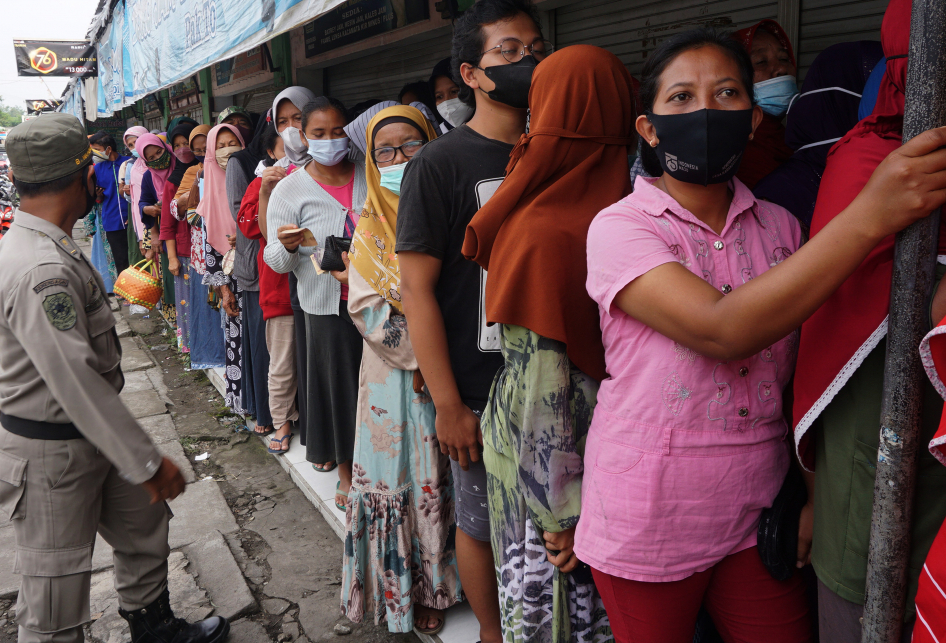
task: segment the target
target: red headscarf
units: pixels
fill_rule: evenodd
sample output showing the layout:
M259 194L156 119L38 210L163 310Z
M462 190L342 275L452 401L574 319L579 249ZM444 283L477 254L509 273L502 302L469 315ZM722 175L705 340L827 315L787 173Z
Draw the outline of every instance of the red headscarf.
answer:
M631 76L617 57L601 48L578 44L553 53L536 68L529 95L532 116L530 133L522 136L512 154L504 182L468 226L462 252L488 270L485 307L489 322L519 325L566 344L568 357L580 370L599 381L607 377L597 306L584 289L587 275L586 248L588 228L598 212L631 193L627 149L636 143L633 126L636 116Z
M745 150L737 177L751 189L760 181L792 156L793 151L785 142L785 128L779 119L765 113L761 122ZM756 33L760 28L773 34L788 52L792 65L796 66L796 59L789 38L781 26L775 20L765 19L752 26L733 33L732 37L739 42L750 55Z
M777 21L769 19L764 19L752 26L732 33L732 38L738 41L750 55L752 46L756 33L760 28L771 33L785 48L788 52L792 65L797 66L793 50L787 34Z
M812 465L806 446L806 432L869 354L886 335L895 238L891 235L875 247L859 267L802 327L794 388L795 437L806 466ZM883 48L888 61L873 114L859 123L831 149L821 184L811 226L813 236L853 201L865 185L878 165L887 155L901 146L907 66L905 55L909 52L911 0L891 0L884 17L881 34ZM941 229L939 253L946 251L946 236Z

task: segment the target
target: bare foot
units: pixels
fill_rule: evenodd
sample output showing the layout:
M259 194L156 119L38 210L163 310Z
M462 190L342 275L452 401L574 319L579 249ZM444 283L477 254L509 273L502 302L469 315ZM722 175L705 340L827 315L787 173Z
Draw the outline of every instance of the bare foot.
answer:
M423 632L428 632L436 630L444 624L444 614L443 610L439 610L415 604L414 609L414 624L417 629Z
M291 426L287 423L275 433L271 437L269 448L273 450L288 451L290 447L289 441L284 439L286 436L291 434Z

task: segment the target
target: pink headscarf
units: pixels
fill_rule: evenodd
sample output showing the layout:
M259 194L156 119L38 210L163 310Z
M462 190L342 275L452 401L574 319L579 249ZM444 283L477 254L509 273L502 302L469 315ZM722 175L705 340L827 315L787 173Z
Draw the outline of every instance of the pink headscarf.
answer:
M126 176L126 183L130 186L131 192L131 205L132 209L129 217L133 224L138 240L143 239L143 224L140 216L139 205L141 190L141 181L144 174L148 169L145 163L143 156L139 155L132 166L128 176ZM149 131L144 126L134 126L125 131L123 138L123 142L128 146L127 139L130 136L134 136L139 138L144 135L148 135Z
M163 194L164 187L167 179L175 167L176 160L170 147L159 136L148 133L140 136L136 142L135 148L138 153L140 160L145 160L145 148L148 146L155 146L166 150L170 157L171 163L167 169L163 170L158 170L148 167L145 161L145 172L150 171L152 175L152 181L156 192L159 196Z
M207 134L207 150L204 166L204 189L203 198L197 208L197 212L203 219L207 235L207 239L212 248L221 254L225 254L231 247L226 236L236 234L236 223L232 216L226 192L226 172L217 162L215 153L218 134L224 129L231 131L237 138L241 146L246 147L242 137L237 127L227 124L214 126Z

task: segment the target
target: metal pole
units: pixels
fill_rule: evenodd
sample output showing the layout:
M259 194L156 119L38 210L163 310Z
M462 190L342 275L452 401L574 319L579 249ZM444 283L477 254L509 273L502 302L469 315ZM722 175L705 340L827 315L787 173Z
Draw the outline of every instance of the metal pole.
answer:
M896 236L878 452L869 548L865 607L861 643L899 643L904 613L918 450L927 446L919 443L924 375L917 347L929 328L928 307L934 283L940 214L939 209ZM926 130L946 124L946 0L913 0L903 139L904 143Z

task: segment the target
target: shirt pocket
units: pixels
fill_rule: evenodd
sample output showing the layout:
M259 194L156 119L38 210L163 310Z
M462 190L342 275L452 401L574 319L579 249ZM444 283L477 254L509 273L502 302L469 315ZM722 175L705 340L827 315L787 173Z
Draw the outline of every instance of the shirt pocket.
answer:
M28 461L24 459L5 452L0 451L0 515L6 520L26 518L26 507L23 498L25 487L25 477Z
M604 439L601 439L596 451L594 465L595 469L607 474L622 474L628 472L638 464L644 455L644 451Z
M98 357L98 371L104 374L112 371L119 365L121 358L118 339L114 329L116 325L114 316L107 302L88 316L88 327L91 346Z

